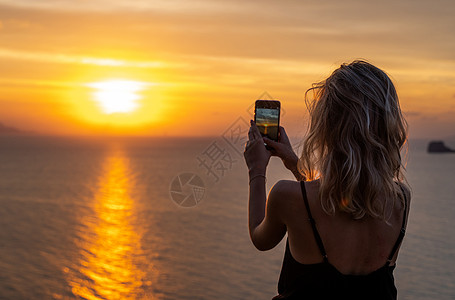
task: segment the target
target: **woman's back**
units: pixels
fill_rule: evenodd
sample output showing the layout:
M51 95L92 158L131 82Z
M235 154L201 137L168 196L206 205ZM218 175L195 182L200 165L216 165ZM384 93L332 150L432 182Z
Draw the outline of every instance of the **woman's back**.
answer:
M305 183L308 200L312 215L317 225L317 229L321 237L330 262L342 273L355 275L362 274L368 274L384 265L401 230L404 207L399 199L393 202L394 206L390 219L386 222L378 219L368 218L357 220L353 219L347 214L339 211L334 215L329 215L323 211L318 198L319 183L317 180ZM292 196L287 199L285 222L287 227L291 253L298 262L306 264L318 263L323 260L313 235L312 229L305 206L299 182L290 181L283 184L291 190Z
M394 264L398 251L394 244L400 245L402 237L400 233L405 225L407 213L398 198L387 223L383 221L371 218L356 220L344 213L338 213L332 216L323 211L318 200L319 181L303 182L280 181L277 188L284 194L288 196L283 204L282 217L287 227L288 237L279 284L279 290L280 296L276 299L299 299L303 297L323 299L333 296L343 299L396 299L396 292L393 276ZM303 193L307 196L307 209ZM410 199L406 192L405 198ZM314 229L311 221L314 220Z

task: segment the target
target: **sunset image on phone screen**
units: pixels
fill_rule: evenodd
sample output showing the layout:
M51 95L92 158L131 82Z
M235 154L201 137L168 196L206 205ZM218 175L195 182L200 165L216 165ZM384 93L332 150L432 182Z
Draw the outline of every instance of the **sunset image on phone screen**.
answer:
M262 135L267 137L273 140L278 140L278 127L279 113L279 109L260 108L256 108L256 123Z

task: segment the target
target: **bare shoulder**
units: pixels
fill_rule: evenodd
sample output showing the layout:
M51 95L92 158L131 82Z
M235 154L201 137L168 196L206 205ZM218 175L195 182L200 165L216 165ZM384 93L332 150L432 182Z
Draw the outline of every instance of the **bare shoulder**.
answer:
M280 180L273 186L269 193L268 205L270 205L280 209L280 211L287 211L291 209L295 208L295 206L299 204L299 200L301 196L300 182L296 181L288 180Z
M291 180L280 180L274 185L270 191L270 195L272 195L276 196L280 198L286 198L294 196L296 193L300 191L300 182Z

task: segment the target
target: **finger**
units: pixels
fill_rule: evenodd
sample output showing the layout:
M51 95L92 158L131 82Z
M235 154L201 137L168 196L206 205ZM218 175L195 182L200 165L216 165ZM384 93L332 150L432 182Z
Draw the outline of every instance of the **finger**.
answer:
M279 150L280 146L281 146L279 142L274 141L266 137L264 137L263 140L267 145L268 146L272 148L274 153L275 152L278 150Z
M280 137L280 141L283 143L290 144L290 142L286 132L284 128L285 127L280 126L279 129Z
M262 139L256 139L254 140L249 142L248 146L245 149L245 153L251 151L257 147L265 147L263 143ZM256 145L259 143L261 145Z
M261 137L261 133L260 133L259 129L254 121L251 120L250 123L251 121L251 127L253 135L254 138L257 139Z
M248 132L248 137L250 141L253 141L254 139L253 129L251 125Z
M262 139L256 139L250 143L251 148L252 147L257 145L255 144L258 144L263 145L264 143Z

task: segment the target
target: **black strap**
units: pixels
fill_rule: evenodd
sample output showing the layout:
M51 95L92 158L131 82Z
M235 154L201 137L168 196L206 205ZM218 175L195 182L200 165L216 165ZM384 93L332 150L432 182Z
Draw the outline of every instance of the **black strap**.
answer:
M324 262L328 262L327 255L321 238L317 230L315 220L313 219L309 205L305 187L304 181L300 181L301 189L304 201L307 211L309 220L311 224L314 236L319 249L323 258Z
M405 202L405 207L403 217L402 224L399 236L395 243L389 256L386 263L386 266L389 266L405 235L406 230L405 230L407 214L407 205L408 207L406 193L401 185L397 183L399 186L402 192Z

